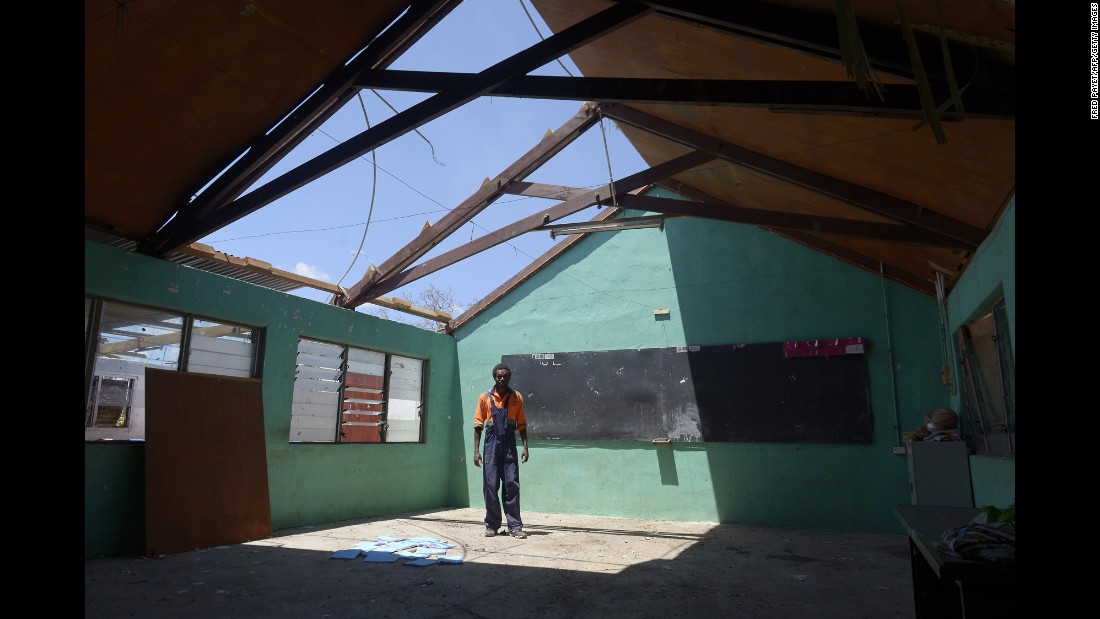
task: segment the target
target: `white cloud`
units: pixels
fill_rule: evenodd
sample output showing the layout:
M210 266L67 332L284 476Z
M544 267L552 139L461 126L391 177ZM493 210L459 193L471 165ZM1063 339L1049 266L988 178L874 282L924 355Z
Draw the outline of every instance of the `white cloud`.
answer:
M330 276L316 267L302 262L298 262L293 270L294 273L303 276L323 281L330 281Z

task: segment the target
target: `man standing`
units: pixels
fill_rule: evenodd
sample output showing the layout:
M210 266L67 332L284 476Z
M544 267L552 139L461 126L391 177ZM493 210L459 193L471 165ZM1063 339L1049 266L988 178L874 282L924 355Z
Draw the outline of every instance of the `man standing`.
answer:
M519 463L528 461L527 423L522 395L510 388L511 369L503 364L499 364L493 368L494 387L479 396L474 418L474 466L483 468L483 490L486 507L484 536L489 537L497 535L502 523L501 506L499 492L503 481L503 511L507 521L509 535L524 540L528 535L523 531L520 513L520 496ZM517 459L516 432L521 438L523 448ZM484 458L480 452L480 446L483 430L485 435Z

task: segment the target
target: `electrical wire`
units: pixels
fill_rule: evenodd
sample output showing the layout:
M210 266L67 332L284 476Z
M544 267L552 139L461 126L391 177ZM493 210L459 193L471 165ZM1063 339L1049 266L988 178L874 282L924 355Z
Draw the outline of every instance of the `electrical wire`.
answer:
M343 280L350 272L362 251L370 224L377 188L377 178L376 149L372 149L371 153L372 161L372 188L367 220L359 246L354 255L351 263L336 285L339 287ZM360 92L357 95L361 106L368 131L370 128L370 121Z
M612 170L606 134L604 124L604 118L601 111L598 111L601 134L603 138L603 142L608 170L609 176L609 188L612 200L613 207L618 207L613 175Z
M518 0L533 27L540 38L540 40L545 40L545 38L540 31L531 14L528 10L523 0ZM562 62L560 58L557 58L556 61L570 77L574 77L567 67Z
M901 447L903 442L897 394L897 386L896 369L892 343L891 326L889 316L889 303L887 295L886 282L883 263L879 261L880 284L882 293L884 318L884 330L886 335L887 353L890 370L891 389L894 417L895 436L897 440L897 446Z
M431 152L433 161L440 166L445 167L445 163L436 158L434 146L418 129L414 129L414 132L418 135L429 145ZM399 113L397 109L384 98L375 90L371 88L371 92L373 93L389 107L395 114Z
M945 301L946 297L945 290L945 283L943 274L938 271L935 274L935 285L939 323L939 329L943 378L948 395L956 395L954 376L949 356L947 339L948 319Z

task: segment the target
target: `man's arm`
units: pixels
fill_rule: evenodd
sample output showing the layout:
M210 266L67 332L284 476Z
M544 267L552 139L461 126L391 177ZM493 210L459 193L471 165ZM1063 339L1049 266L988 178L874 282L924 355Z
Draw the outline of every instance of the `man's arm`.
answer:
M521 454L521 462L528 462L528 448L527 425L525 406L525 402L521 394L517 393L517 408L516 415L517 427L523 446Z
M480 444L483 431L483 425L486 418L485 412L483 406L485 399L485 395L481 394L478 398L473 419L474 429L474 447L473 460L475 467L480 467L481 459L480 448Z
M474 447L473 460L475 467L480 467L480 462L481 458L480 451L480 444L482 433L482 426L474 426Z

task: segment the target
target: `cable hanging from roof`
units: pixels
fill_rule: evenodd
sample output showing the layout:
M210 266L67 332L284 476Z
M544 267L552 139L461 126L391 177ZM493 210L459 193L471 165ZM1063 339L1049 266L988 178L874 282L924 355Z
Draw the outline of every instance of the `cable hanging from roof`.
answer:
M523 0L519 0L519 2L530 22L539 36L541 41L546 39L540 32L536 23L527 8ZM570 77L574 77L567 67L562 62L559 57L556 61Z
M609 175L609 188L613 207L618 207L613 175L612 170L608 145L604 124L605 120L599 107L597 107L601 132ZM598 202L596 207L599 207Z
M445 167L445 163L436 158L433 144L417 129L412 130L423 139L429 145L431 152L433 161L440 166ZM375 90L371 88L371 92L373 93L395 113L399 113L400 112Z
M370 224L377 188L377 180L376 149L372 149L371 153L372 161L372 187L370 203L367 220L360 243L348 268L336 284L339 288L343 280L350 272L362 251ZM369 119L361 93L356 93L361 105L368 130L370 129L370 124ZM368 257L367 262L371 262ZM376 266L371 263L372 267Z

